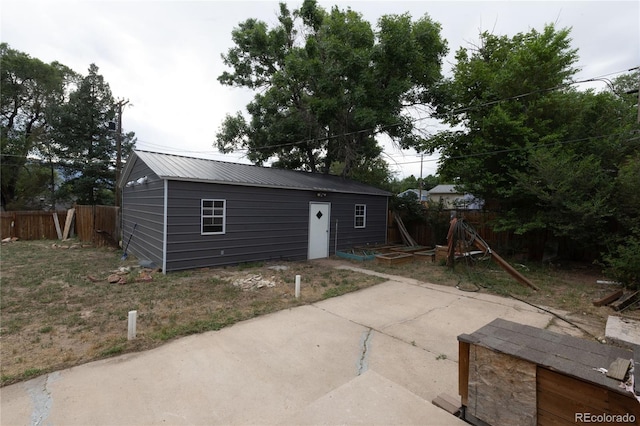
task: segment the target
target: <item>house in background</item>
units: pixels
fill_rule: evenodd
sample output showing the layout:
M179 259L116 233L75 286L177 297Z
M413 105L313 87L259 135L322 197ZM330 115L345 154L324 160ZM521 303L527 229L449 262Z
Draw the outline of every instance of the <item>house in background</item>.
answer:
M440 184L428 191L428 199L433 202L442 202L445 209L476 210L482 209L484 202L483 200L477 198L471 194L465 194L456 190L456 185L446 184Z
M399 197L402 197L410 193L416 194L415 195L417 200L422 201L427 201L428 199L428 191L423 189L421 192L420 189L408 189L396 195Z
M377 188L335 176L255 166L135 150L128 160L118 183L122 189L122 210L123 242L132 235L127 251L140 259L151 261L162 268L163 272L269 260L302 260L328 257L338 251L358 245L386 243L388 198L391 194Z

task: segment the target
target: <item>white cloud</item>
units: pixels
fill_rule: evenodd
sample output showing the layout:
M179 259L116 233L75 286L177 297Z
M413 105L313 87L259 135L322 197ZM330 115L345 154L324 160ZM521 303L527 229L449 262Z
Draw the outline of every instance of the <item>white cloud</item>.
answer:
M116 98L129 99L132 106L125 109L123 120L124 129L137 132L139 148L217 158L213 145L216 132L225 116L243 109L252 97L248 91L219 85L217 78L225 69L220 56L231 47L231 30L247 18L258 18L272 24L276 22L278 3L274 1L120 1L2 0L1 39L12 47L47 62L58 61L85 75L90 63L96 63ZM340 8L350 7L374 24L382 14L409 12L415 19L426 13L442 25L442 36L448 40L450 52L443 69L450 71L453 55L458 48L477 41L480 30L509 36L554 22L559 27L572 27L573 46L579 50L580 79L591 78L637 66L640 62L639 1L566 1L562 2L522 1L485 2L481 1L356 1L346 2L319 2L325 9L337 4ZM398 165L392 165L400 177L420 174L420 156L413 151L401 152L386 144L387 153ZM423 162L423 174L434 174L438 162L431 158ZM241 153L224 158L244 161ZM302 2L287 2L291 10Z

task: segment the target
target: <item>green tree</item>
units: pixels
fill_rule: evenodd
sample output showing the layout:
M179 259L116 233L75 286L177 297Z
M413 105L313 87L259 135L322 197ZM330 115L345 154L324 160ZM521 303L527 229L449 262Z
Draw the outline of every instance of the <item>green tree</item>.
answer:
M2 168L1 169L1 192L3 205L9 208L22 206L29 198L42 193L43 188L36 188L32 185L37 181L46 187L50 182L39 179L26 186L22 186L22 191L18 191L21 176L26 179L30 174L32 166L28 164L28 156L37 154L48 140L50 128L47 118L48 111L63 102L65 90L74 74L69 68L56 62L47 64L22 52L10 48L8 44L2 43L0 47L0 139Z
M603 254L604 264L608 275L632 288L640 289L640 224L637 220L640 216L640 194L638 190L640 186L640 154L625 160L621 166L615 184L615 190L612 201L617 206L618 232L610 237L607 249Z
M359 182L386 189L390 189L390 182L392 178L392 174L386 161L379 156L374 158L363 157L356 159L350 173L350 178ZM330 174L337 175L345 175L344 171L345 165L343 162L334 162L331 167Z
M512 211L507 220L524 230L540 228L551 230L555 236L568 238L576 244L592 248L606 245L612 236L616 240L616 233L630 228L619 220L624 216L622 211L628 203L617 195L623 186L620 181L621 168L629 158L638 158L638 142L633 140L631 131L634 126L635 108L610 91L598 92L587 91L566 93L558 103L558 113L565 119L564 140L559 143L530 149L527 170L514 172L514 192L518 192L520 196L535 200L536 209L531 209L529 216L518 210ZM515 214L522 218L517 220Z
M616 208L615 215L617 232L611 233L606 250L603 254L603 258L607 274L633 288L640 289L640 225L638 219L640 215L640 163L640 151L637 125L635 134L628 138L628 142L634 144L635 150L624 158L619 164L612 197L612 203ZM622 100L626 102L630 117L624 121L628 123L633 121L632 115L637 114L637 108L640 108L637 103L638 89L640 89L640 70L633 73L622 75L613 81L613 87Z
M113 204L115 177L115 161L117 150L115 134L108 126L115 118L115 103L109 85L99 73L98 67L93 64L89 67L88 74L80 82L77 89L70 94L68 102L58 108L54 113L53 149L67 176L61 188L61 195L74 198L79 204ZM123 156L126 157L133 147L134 139L132 132L124 138L122 145Z
M240 112L226 117L217 134L217 148L223 152L246 148L250 161L260 164L275 156L274 166L328 173L337 162L343 176L359 176L355 169L371 167L371 161L379 161L380 151L375 135L384 132L402 147L415 146L419 139L414 132L414 123L406 107L428 104L435 100L435 87L440 78L441 61L447 50L445 42L440 38L440 26L425 15L414 22L408 14L381 17L376 32L356 11L333 8L328 12L318 6L315 0L305 0L301 7L292 13L284 3L280 5L278 24L271 28L261 21L250 19L240 24L231 34L235 46L221 57L230 69L217 78L222 84L248 88L258 92L247 106L248 122Z
M459 49L452 79L442 86L442 96L448 100L439 111L439 116L448 123L461 129L444 132L429 140L428 149L441 151L442 158L439 172L444 179L455 182L466 191L484 199L488 206L501 211L496 223L497 229L509 229L521 233L536 229L545 229L582 247L596 248L604 243L603 238L615 228L618 207L612 199L620 166L630 156L636 158L638 145L631 136L631 131L636 128L633 103L611 91L578 91L572 79L576 72L577 51L570 47L569 29L556 30L553 26L546 26L542 32L534 30L510 38L483 33L478 49Z
M16 197L9 207L13 210L34 210L51 209L51 172L50 168L43 164L37 159L28 159L26 163L21 167L16 184ZM54 170L54 186L57 181L57 175Z
M441 182L438 176L432 175L431 174L421 178L417 178L413 175L408 176L401 180L395 179L390 182L389 188L392 192L399 193L404 191L408 189L419 189L421 185L424 192L428 191L436 186Z
M555 133L553 116L547 113L544 103L553 92L549 90L568 83L577 70L571 66L577 61L577 53L570 48L569 30L556 31L551 25L541 33L535 30L509 38L484 32L480 37L480 46L475 49L462 48L458 50L452 78L441 86L446 106L439 109L439 117L452 126L462 127L461 129L442 132L428 142L428 148L432 151L440 148L442 157L439 171L443 178L464 185L467 192L483 197L487 201L498 200L504 205L513 191L512 171L526 170L529 147L554 140L563 140L562 136Z

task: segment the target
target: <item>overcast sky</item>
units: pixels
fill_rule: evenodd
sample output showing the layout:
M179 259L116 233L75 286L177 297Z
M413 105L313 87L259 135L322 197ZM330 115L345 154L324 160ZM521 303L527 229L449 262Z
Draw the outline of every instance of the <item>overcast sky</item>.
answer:
M247 163L240 153L221 156L213 146L216 132L226 114L242 110L252 97L249 91L220 85L216 79L225 69L220 56L231 47L231 30L247 18L257 18L271 24L276 22L278 1L127 1L1 0L1 40L15 49L46 62L58 61L85 75L90 64L95 63L110 86L114 97L131 101L123 115L124 131L135 131L140 149ZM558 28L571 27L572 48L577 48L580 59L578 80L606 76L610 78L640 64L640 1L571 1L567 2L519 1L488 2L484 1L384 1L319 2L325 9L337 4L341 8L351 7L374 25L381 15L409 12L415 19L427 13L442 26L442 35L448 42L450 52L443 71L449 73L455 51L476 42L481 31L510 36L533 28L540 30L548 23L555 23ZM420 174L420 156L413 151L401 151L385 144L386 157L399 178ZM424 156L423 175L435 174L437 158ZM287 2L291 11L302 3ZM439 127L430 125L427 131L436 132ZM604 88L604 84L596 83L593 88Z

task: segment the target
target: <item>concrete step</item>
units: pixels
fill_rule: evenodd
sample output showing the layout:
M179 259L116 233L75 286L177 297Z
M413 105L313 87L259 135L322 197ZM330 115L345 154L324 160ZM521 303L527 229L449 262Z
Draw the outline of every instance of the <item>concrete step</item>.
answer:
M633 347L629 344L640 345L640 321L624 317L613 316L609 316L606 323L605 335L606 339L626 347Z
M333 425L340 424L359 425L429 424L446 425L466 425L463 421L425 400L398 384L369 369L362 374L358 376L314 401L280 424L287 425L293 424L308 425Z

